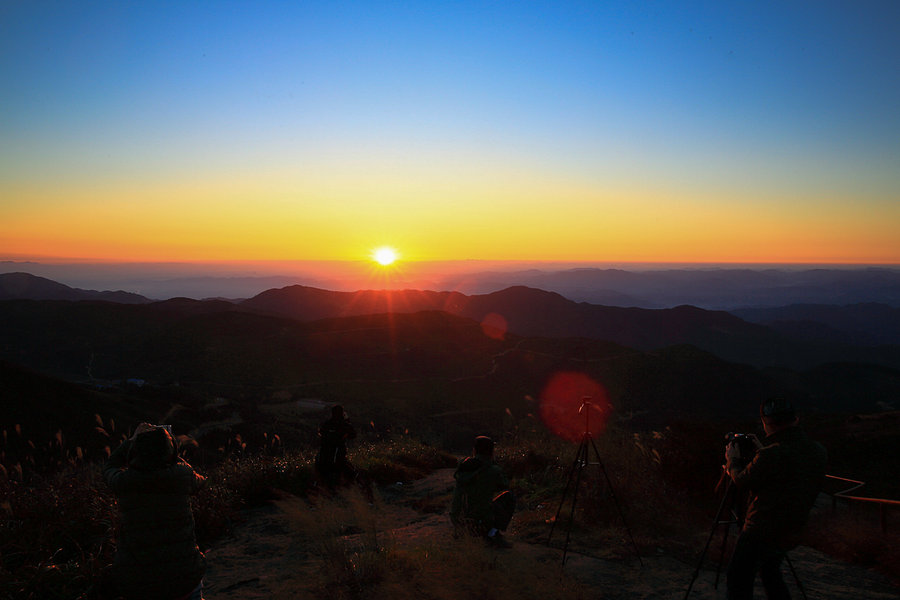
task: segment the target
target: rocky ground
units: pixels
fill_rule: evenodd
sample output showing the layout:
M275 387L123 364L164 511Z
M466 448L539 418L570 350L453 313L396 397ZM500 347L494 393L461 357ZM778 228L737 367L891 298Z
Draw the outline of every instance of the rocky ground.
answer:
M242 600L326 597L319 574L324 565L322 555L302 534L303 518L317 519L315 507L300 499L286 496L270 505L247 512L245 521L235 526L231 534L207 551L208 569L204 597L210 600ZM673 556L660 549L654 555L642 557L643 565L634 557L623 559L599 558L570 549L565 567L561 567L561 549L538 543L530 543L517 538L514 528L509 534L510 548L496 549L496 569L526 559L549 570L563 570L569 585L577 587L579 596L584 598L625 599L683 599L697 566L684 559ZM411 547L424 541L450 540L451 533L446 512L440 507L452 490L452 470L440 470L426 478L408 485L399 484L380 490L380 501L376 504L382 535L389 536L396 547ZM809 599L846 600L895 600L900 598L900 589L883 575L833 559L811 548L801 546L793 551L790 557ZM718 589L714 589L715 568L711 559L695 580L689 597L698 600L724 599L724 573ZM354 545L364 533L352 528L339 538L339 543ZM803 597L795 587L794 578L788 573L785 577L796 599ZM764 598L761 587L755 597Z

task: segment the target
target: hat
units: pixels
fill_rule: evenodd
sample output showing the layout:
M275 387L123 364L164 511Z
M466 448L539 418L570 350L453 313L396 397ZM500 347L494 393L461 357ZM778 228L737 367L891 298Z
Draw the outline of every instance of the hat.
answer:
M484 436L479 436L475 438L474 445L474 450L476 454L489 455L493 454L494 442L490 437Z
M788 423L794 420L797 416L794 406L786 399L782 397L776 397L765 400L760 406L760 414L761 418L774 424L779 424Z
M165 467L171 465L176 458L175 445L174 439L164 426L158 426L136 436L129 451L128 458L128 466L141 470L151 470Z

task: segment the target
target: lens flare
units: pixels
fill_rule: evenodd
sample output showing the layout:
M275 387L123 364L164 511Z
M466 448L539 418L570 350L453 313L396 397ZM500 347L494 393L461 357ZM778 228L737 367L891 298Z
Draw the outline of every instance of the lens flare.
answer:
M489 313L484 318L481 323L482 330L485 335L493 339L504 341L508 329L508 325L506 319L502 315L495 313Z
M587 429L594 435L603 431L612 412L612 408L605 388L586 374L579 372L558 372L551 377L541 394L539 415L546 427L557 436L570 441L579 441Z

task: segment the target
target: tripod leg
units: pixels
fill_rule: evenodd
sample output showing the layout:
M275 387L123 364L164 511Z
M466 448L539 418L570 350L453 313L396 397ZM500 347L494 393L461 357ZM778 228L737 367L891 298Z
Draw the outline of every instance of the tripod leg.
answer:
M721 519L722 514L727 510L731 489L731 483L730 481L715 516L711 530L701 554L684 597L687 600L694 584L698 577L707 552L715 535L718 526L723 523Z
M578 466L575 482L569 519L567 527L566 539L563 548L562 563L563 567L566 561L567 551L571 535L571 530L574 520L574 515L576 506L578 490L583 470L587 462L587 446L584 440L579 448L578 454L576 459Z
M789 567L804 600L807 600L807 596L803 585L799 578L792 562L787 554L785 554L785 559Z
M620 517L632 543L635 553L638 558L641 565L643 568L643 562L638 548L630 528L627 523L611 482L593 438L588 434L588 438L593 449L595 456L603 474L617 510Z
M548 546L552 538L553 532L558 521L565 501L567 497L573 477L578 467L582 451L580 445L579 447L574 460L568 471L566 484L559 505L552 523L548 539Z
M722 565L724 564L724 560L730 529L731 523L740 523L734 508L736 490L732 481L729 476L723 500L730 508L732 519L728 521L723 522L726 528L723 536L719 559L717 564L716 577L714 587L717 591L720 578Z
M731 521L724 523L726 528L723 536L719 559L717 564L716 577L714 587L717 591L720 579L721 569L724 562L724 558L727 546L727 542L729 535Z

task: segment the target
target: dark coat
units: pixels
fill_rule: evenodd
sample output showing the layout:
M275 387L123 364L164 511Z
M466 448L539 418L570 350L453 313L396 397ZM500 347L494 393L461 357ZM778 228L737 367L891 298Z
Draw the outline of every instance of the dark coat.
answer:
M493 520L493 512L492 503L495 496L508 488L509 483L502 470L489 456L476 455L465 458L458 466L454 475L456 486L452 500L450 513L451 521L455 524L467 522L478 525L489 523Z
M827 453L821 445L809 439L801 427L793 426L768 436L750 463L744 469L732 471L733 479L738 488L750 490L750 499L743 527L743 531L759 539L787 549L795 545L824 482L827 463Z
M180 460L170 461L166 464L148 464L145 460L141 468L127 465L133 442L125 442L111 455L104 468L103 477L118 499L121 522L112 574L117 590L127 598L164 600L184 596L193 590L201 581L205 570L204 558L197 545L189 496L199 490L205 478L195 472L189 464Z
M320 440L320 448L316 461L316 465L322 472L343 471L350 467L347 457L346 440L356 438L356 432L349 420L342 418L331 418L320 425L318 432Z

